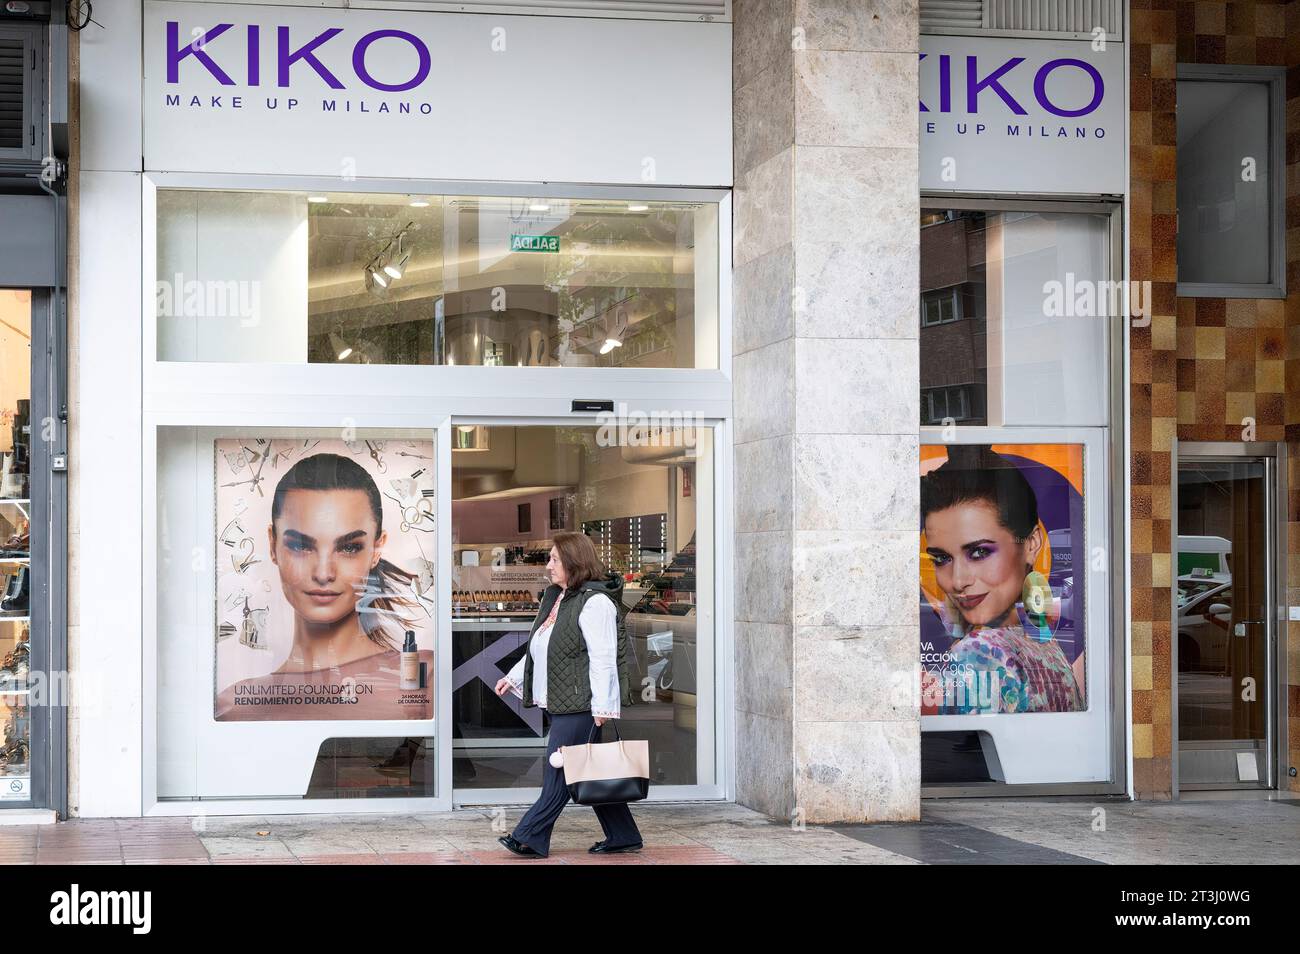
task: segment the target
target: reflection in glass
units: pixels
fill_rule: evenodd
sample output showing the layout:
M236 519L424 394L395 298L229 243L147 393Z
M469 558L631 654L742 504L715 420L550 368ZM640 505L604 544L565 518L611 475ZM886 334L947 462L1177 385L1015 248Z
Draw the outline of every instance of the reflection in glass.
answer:
M453 451L453 690L454 784L459 788L511 788L540 786L547 728L545 713L510 696L496 697L491 687L524 655L541 594L549 583L545 569L552 534L559 529L579 529L592 538L602 563L624 580L622 596L633 704L624 706L619 726L624 737L651 740L652 778L659 784L701 784L711 781L711 753L702 752L696 726L712 704L711 652L711 432L701 427L670 427L629 432L617 440L595 427L493 427L488 454Z
M1177 83L1176 115L1177 129L1177 278L1179 282L1264 284L1270 282L1272 233L1269 87L1268 83L1183 80Z
M1178 475L1178 576L1177 583L1178 733L1180 743L1230 742L1238 745L1264 741L1269 710L1268 647L1268 590L1265 468L1261 460L1230 462L1181 462ZM1197 756L1179 757L1182 782L1197 782L1186 770L1197 770ZM1253 684L1255 692L1242 691Z
M716 367L717 205L686 202L364 194L269 193L163 190L159 195L157 282L160 360L539 367Z
M1097 213L957 210L924 210L921 215L919 313L920 363L920 423L925 426L984 425L1106 426L1106 318L1118 314L1122 304L1110 279L1109 217Z

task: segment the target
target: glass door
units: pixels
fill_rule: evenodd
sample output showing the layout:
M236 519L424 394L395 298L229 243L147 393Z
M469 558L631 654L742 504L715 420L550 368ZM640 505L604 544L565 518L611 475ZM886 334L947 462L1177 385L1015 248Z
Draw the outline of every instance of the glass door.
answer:
M1271 788L1276 782L1272 754L1276 615L1275 516L1274 461L1268 457L1204 458L1183 456L1178 466L1177 587L1176 595L1178 784L1180 789Z
M542 423L461 419L453 423L451 475L452 591L452 778L457 803L526 802L542 782L548 727L547 714L510 694L497 698L492 687L524 656L541 595L550 583L545 564L556 532L579 531L592 539L623 622L631 702L622 705L621 735L650 741L652 780L660 797L700 793L716 785L714 430L676 417L670 421Z

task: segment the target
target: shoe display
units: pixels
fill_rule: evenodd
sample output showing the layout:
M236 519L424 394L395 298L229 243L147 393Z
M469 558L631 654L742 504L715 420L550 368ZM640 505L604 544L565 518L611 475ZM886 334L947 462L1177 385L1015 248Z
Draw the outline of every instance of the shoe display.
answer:
M0 688L8 683L20 683L25 679L29 671L30 646L28 642L22 641L0 661Z
M30 720L23 705L9 710L9 716L3 727L3 738L0 742L0 775L26 774L30 753L29 735L30 731Z
M594 844L588 849L589 853L600 854L630 853L640 851L643 847L643 842L638 842L633 844L621 846L609 846L607 842L602 840Z
M528 846L518 841L512 835L507 834L497 840L512 853L525 857L541 857L538 853Z
M0 611L11 613L26 613L29 607L30 592L29 587L29 567L21 566L9 580L8 586L5 591L3 600L0 600Z

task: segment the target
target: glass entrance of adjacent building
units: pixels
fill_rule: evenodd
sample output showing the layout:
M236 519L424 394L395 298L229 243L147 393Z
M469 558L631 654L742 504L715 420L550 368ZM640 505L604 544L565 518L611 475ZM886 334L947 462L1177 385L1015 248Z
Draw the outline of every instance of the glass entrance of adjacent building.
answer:
M1179 789L1273 788L1276 784L1277 582L1277 462L1273 456L1215 456L1181 449L1177 477L1177 587L1175 596L1177 768Z
M451 731L454 797L458 804L529 800L542 783L548 726L546 713L508 694L497 698L492 687L524 655L541 594L550 583L545 567L553 535L564 530L588 534L604 566L622 583L620 610L627 633L627 667L633 698L618 721L623 737L650 740L653 790L669 796L675 788L715 784L715 608L714 447L712 427L677 420L631 420L614 423L537 424L456 418L452 426L451 499L452 590Z

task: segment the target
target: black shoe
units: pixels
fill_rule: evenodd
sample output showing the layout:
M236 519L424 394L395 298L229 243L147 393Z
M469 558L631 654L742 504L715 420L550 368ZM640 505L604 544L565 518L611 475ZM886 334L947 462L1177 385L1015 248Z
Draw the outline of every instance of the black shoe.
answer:
M497 840L501 844L514 854L526 857L541 857L540 854L527 845L520 842L511 835L504 835Z
M643 848L643 842L622 846L609 846L607 841L600 841L589 847L589 853L598 854L628 853L639 851Z

